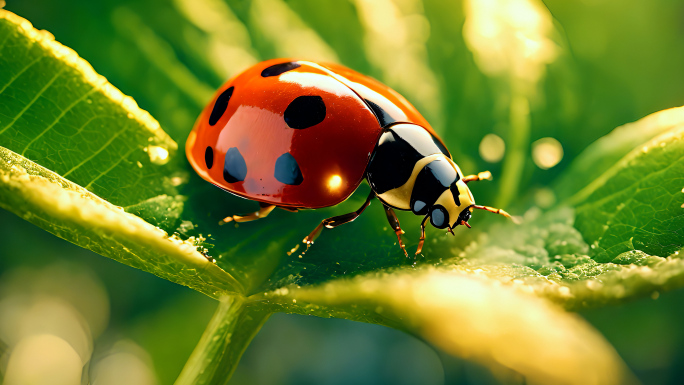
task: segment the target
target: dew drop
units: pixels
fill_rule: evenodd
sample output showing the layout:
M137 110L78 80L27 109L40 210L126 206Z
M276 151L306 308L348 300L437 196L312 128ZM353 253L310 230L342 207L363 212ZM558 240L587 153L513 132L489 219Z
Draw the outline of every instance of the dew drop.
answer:
M146 147L146 151L148 154L152 163L158 165L162 165L166 164L169 160L169 153L167 149L163 147L159 146L150 145Z

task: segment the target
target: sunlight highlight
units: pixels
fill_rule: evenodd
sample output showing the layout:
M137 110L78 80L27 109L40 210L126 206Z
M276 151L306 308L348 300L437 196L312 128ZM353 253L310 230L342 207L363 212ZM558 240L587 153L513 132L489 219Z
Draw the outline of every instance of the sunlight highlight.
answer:
M339 188L342 184L342 178L338 175L333 175L328 181L328 188L331 190L335 190Z
M282 0L256 0L251 3L250 18L255 27L261 31L272 44L277 56L284 57L299 57L303 59L337 63L339 60L334 50L312 29Z
M169 151L163 147L150 145L144 149L148 154L152 163L158 165L163 165L167 163L169 159Z
M186 28L184 32L187 47L195 54L206 56L213 70L222 78L228 78L232 76L257 62L256 54L253 50L248 30L236 16L225 2L218 0L173 0L175 7L195 26L207 35L199 35Z
M430 34L430 23L424 15L422 0L354 0L361 22L365 29L365 52L370 62L381 70L383 74L382 80L417 104L420 110L426 112L426 116L433 126L439 126L442 115L442 107L439 86L435 76L429 65L426 44Z
M552 16L546 7L538 0L466 0L464 4L466 16L464 28L464 37L467 45L474 55L477 64L482 72L491 77L507 77L520 86L535 85L545 73L545 66L553 62L558 54L558 48L550 37L553 30Z

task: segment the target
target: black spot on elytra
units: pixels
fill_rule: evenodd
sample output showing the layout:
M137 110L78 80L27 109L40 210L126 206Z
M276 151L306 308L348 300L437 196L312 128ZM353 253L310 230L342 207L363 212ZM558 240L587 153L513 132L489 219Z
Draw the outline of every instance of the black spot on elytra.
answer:
M397 121L397 120L392 117L383 109L377 104L367 99L364 99L365 101L370 107L377 119L381 127L384 127Z
M212 147L210 146L206 148L205 153L205 163L208 169L211 169L213 165L214 160L214 156Z
M302 183L303 179L300 169L294 157L289 153L285 153L276 159L274 176L279 182L289 185L298 185Z
M283 73L300 67L301 65L296 62L287 62L273 65L266 68L261 72L261 77L268 77L277 76Z
M290 128L297 129L304 129L320 123L325 119L326 113L326 107L321 96L310 96L300 96L295 99L289 104L284 113L284 120Z
M234 87L230 87L221 93L218 97L215 103L209 118L209 123L212 127L216 124L226 111L229 101L234 91Z
M233 147L228 150L225 157L223 175L224 180L230 183L234 183L240 181L244 181L247 173L247 168L246 163L243 157L237 148Z

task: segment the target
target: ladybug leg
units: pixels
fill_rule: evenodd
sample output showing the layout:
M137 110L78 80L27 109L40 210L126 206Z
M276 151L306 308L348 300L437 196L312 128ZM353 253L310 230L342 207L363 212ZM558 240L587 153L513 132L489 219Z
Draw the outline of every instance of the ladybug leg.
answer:
M298 212L299 210L300 209L290 207L280 206L276 206L279 208L286 211L291 212Z
M467 184L468 182L475 181L488 180L492 180L492 176L490 172L488 171L483 171L485 172L481 172L476 175L471 175L465 176L461 179Z
M395 232L399 243L400 248L402 249L406 257L409 257L404 244L402 241L401 236L404 232L400 227L399 221L395 213L392 208L385 205L383 205L388 220L390 225Z
M421 253L425 238L425 224L429 216L427 216L427 214L421 223L421 234L418 245L417 250L415 254L416 256L420 254Z
M342 215L329 218L322 221L308 236L303 239L303 242L307 244L307 246L313 244L315 239L319 236L323 228L327 228L331 229L340 225L353 221L370 205L371 201L375 196L375 193L371 191L371 192L363 205L359 209L354 212Z
M270 214L276 206L260 202L260 208L258 211L244 215L235 215L229 216L220 221L219 224L223 224L234 221L239 223L244 222L253 221L262 218L264 218Z

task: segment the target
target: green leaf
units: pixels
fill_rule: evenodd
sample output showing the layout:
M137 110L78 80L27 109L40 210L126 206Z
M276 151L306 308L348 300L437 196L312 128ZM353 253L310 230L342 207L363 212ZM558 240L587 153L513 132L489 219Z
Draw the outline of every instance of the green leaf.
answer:
M596 188L596 186L604 181L600 176L636 147L669 130L684 123L684 107L677 107L654 113L635 122L626 124L615 129L607 135L599 139L586 148L572 163L555 184L554 189L559 200L567 200L571 203L580 201ZM594 186L589 186L592 182Z
M0 65L3 69L0 79L0 144L46 167L118 205L130 205L164 193L175 194L175 188L169 177L174 168L166 163L178 146L162 131L157 122L145 112L140 110L131 98L124 96L71 50L54 41L48 33L34 30L29 23L3 10L0 20Z
M176 194L176 187L185 175L183 169L170 160L177 146L147 113L139 109L132 99L124 96L71 50L54 41L51 35L36 30L26 21L7 11L0 10L0 60L4 69L0 76L0 144L30 157L43 167L8 149L0 148L0 206L65 239L126 264L193 288L213 297L218 297L220 293L242 291L240 284L198 252L193 241L169 238L165 232L113 205L128 205L129 210L145 216L155 225L168 226L176 220L183 206L181 197L171 198L163 193ZM70 179L65 179L47 168L55 168ZM108 203L92 193L107 196Z
M585 197L577 202L577 217L576 226L595 250L595 259L600 262L607 262L624 252L638 250L657 256L666 257L679 250L684 244L684 161L684 143L681 139L684 134L684 124L680 124L638 147L631 152L597 179L581 193Z
M0 207L12 212L34 224L64 239L120 262L177 283L188 286L215 298L224 293L242 291L240 285L229 275L199 253L192 242L169 237L164 231L142 220L103 200L84 189L6 149L0 147Z

